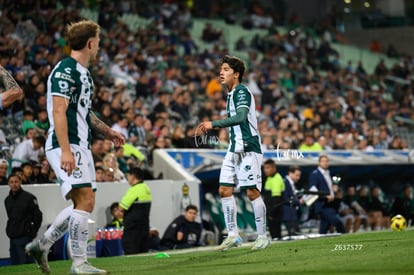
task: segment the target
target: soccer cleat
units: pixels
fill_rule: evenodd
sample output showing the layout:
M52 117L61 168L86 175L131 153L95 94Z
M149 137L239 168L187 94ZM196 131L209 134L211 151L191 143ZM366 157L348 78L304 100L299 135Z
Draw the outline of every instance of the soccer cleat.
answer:
M242 240L240 236L238 235L236 236L227 237L216 249L216 250L221 251L226 251L231 248L241 246L242 242Z
M270 246L270 240L266 237L258 237L255 242L252 248L250 249L255 250L260 250L265 249Z
M75 267L73 265L72 268L70 270L70 274L107 274L107 271L105 270L99 269L93 266L88 262L85 262Z
M50 268L48 264L47 253L46 251L40 249L39 242L39 240L28 243L25 247L25 252L33 257L38 267L42 272L43 273L50 273Z

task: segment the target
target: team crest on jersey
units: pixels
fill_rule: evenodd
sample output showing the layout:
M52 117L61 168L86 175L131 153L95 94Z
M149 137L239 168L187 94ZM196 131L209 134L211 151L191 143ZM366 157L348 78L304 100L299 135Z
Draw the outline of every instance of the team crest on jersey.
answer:
M75 167L75 168L72 173L73 177L77 179L81 178L83 173L82 172L79 167Z

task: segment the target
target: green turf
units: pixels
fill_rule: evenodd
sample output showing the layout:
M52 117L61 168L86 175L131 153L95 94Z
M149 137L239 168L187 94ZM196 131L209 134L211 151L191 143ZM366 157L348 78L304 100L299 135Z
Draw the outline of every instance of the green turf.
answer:
M189 253L182 253L185 251L169 252L170 258L155 258L155 254L137 256L101 258L89 260L95 265L107 270L112 274L209 274L217 275L222 274L282 274L286 273L299 274L307 273L322 274L352 274L356 273L365 274L414 274L414 229L401 232L386 231L343 235L342 236L272 243L271 247L262 251L251 251L249 247L245 246L224 252L208 251L193 251ZM40 272L35 270L35 265L12 266L0 268L0 274L35 274ZM49 263L53 274L68 274L71 261L56 261Z

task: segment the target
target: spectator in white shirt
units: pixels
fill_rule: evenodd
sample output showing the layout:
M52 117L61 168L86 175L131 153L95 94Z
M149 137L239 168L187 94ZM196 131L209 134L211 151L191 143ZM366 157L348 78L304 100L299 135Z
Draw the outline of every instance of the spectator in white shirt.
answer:
M115 124L113 124L111 128L116 131L121 133L125 138L127 140L129 139L128 126L128 121L126 117L124 116L120 116L118 120Z
M39 161L39 157L45 144L45 140L44 136L37 136L31 139L25 140L19 144L17 146L14 151L13 155L12 159L13 157L12 167L20 167L24 162L28 162L32 161L37 162Z

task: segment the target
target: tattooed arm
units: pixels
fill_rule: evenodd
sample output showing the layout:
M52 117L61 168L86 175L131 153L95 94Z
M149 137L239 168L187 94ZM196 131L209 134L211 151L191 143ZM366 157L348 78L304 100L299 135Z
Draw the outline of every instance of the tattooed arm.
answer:
M5 108L7 107L17 100L22 98L23 96L23 91L13 78L5 69L5 68L0 65L0 77L6 90L4 93L0 94L0 110Z
M91 123L91 128L98 133L102 134L106 137L105 138L110 140L114 142L115 146L119 146L124 144L125 142L125 137L121 134L119 132L115 131L112 129L102 121L91 111L90 113Z

